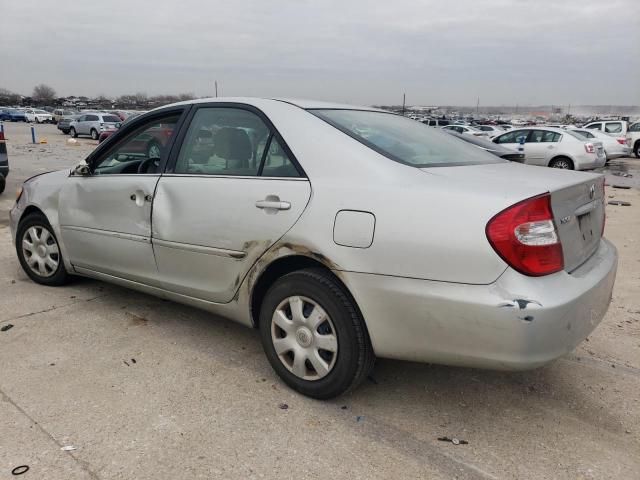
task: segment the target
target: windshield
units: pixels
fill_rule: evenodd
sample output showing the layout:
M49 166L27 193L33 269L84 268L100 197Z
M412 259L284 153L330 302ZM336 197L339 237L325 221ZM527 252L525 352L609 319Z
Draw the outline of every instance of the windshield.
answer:
M397 162L416 167L430 167L486 164L504 162L498 158L454 137L439 129L433 129L419 122L391 113L369 111L320 109L308 111L377 152Z

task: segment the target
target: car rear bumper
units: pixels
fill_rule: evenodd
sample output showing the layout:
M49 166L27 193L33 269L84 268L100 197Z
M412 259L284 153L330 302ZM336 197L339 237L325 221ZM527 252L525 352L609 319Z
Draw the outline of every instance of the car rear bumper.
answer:
M471 367L507 370L521 370L539 367L571 351L588 336L603 318L610 302L617 268L617 251L611 243L603 239L598 249L589 260L570 274L564 271L544 277L527 277L508 268L495 283L488 285L469 285L347 272L335 272L343 279L355 298L364 316L376 355L381 357Z

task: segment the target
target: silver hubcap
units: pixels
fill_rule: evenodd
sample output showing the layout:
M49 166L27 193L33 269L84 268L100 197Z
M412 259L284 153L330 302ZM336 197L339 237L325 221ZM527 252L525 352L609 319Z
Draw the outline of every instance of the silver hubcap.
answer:
M57 271L60 259L59 248L55 239L47 229L41 226L32 226L24 233L22 241L22 248L24 259L31 270L38 275L44 277L48 277L52 275Z
M338 345L335 327L328 315L318 303L306 297L298 296L292 296L282 301L276 309L272 317L271 332L273 346L280 360L286 368L299 378L312 381L325 377L333 368L337 359Z

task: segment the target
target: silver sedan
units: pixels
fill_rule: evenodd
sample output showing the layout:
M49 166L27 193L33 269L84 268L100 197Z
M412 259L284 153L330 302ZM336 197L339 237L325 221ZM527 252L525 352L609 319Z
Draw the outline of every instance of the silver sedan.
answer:
M306 101L234 98L191 101L154 110L123 126L74 169L38 175L26 181L11 213L11 227L20 264L31 279L44 285L62 285L77 275L100 279L201 308L258 329L268 361L288 386L314 398L330 398L353 388L370 372L375 356L462 366L517 370L539 367L572 350L597 326L608 308L617 268L617 250L604 237L604 180L602 175L540 168L504 161L436 129L384 111Z

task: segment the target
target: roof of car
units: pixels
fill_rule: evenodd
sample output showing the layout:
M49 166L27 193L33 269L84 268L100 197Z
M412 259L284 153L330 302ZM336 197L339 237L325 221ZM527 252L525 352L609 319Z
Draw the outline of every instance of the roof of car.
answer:
M212 97L208 98L203 98L178 102L171 105L183 105L205 103L210 103L221 102L254 104L256 101L262 102L266 101L281 102L287 103L305 109L338 109L376 111L388 113L387 111L367 106L362 106L336 103L320 101L304 99L278 98L244 97Z

